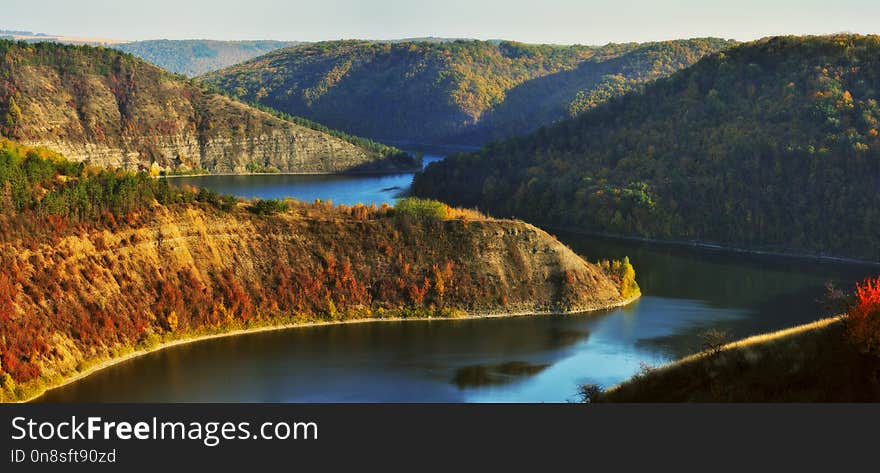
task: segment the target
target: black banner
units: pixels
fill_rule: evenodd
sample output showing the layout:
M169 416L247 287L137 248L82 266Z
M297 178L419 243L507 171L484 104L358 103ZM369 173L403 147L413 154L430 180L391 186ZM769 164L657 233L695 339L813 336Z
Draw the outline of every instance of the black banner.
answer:
M736 467L756 471L791 471L796 467L841 469L845 465L870 458L877 437L872 433L880 416L880 405L561 405L239 404L98 405L2 405L2 471L129 471L196 468L208 468L212 471L244 471L276 465L286 470L385 467L413 470L444 468L470 472L478 466L496 471L508 468L548 471L611 468L618 470L670 468L709 471Z

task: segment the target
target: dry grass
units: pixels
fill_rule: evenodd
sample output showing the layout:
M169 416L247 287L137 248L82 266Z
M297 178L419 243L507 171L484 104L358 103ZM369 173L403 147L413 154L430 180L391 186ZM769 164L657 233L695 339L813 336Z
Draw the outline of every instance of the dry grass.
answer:
M715 353L709 351L688 357L636 377L606 391L600 399L605 402L863 402L880 400L880 360L858 353L843 335L843 319L838 316L775 332L755 336L725 345Z

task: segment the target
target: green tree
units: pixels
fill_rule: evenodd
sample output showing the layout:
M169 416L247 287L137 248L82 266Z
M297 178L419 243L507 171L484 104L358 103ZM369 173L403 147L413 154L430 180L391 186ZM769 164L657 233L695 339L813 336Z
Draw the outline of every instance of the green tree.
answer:
M14 97L10 97L7 106L7 110L5 118L5 123L8 128L12 129L21 121L22 117L22 112L20 108L17 104Z

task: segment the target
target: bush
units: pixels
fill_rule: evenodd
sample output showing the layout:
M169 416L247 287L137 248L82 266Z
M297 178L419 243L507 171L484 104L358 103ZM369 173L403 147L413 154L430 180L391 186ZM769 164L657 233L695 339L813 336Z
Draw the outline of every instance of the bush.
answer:
M714 356L720 353L725 345L729 344L729 335L727 331L718 329L711 329L701 334L702 346L702 350L710 356Z
M855 301L849 311L846 322L847 334L858 350L865 354L880 356L880 277L873 279L867 279L856 287Z
M582 403L594 403L599 401L603 392L602 388L598 385L594 384L587 384L579 386L578 391L578 401Z
M628 257L621 260L607 261L609 260L600 261L598 264L602 270L614 280L618 285L621 297L628 298L635 296L641 293L640 288L636 280L636 273Z
M272 215L283 212L288 211L288 205L283 201L276 199L264 199L255 201L249 208L249 210L258 215Z
M394 208L396 215L405 215L420 219L445 219L449 217L450 213L449 207L445 204L439 201L428 199L410 198L406 198L397 202Z

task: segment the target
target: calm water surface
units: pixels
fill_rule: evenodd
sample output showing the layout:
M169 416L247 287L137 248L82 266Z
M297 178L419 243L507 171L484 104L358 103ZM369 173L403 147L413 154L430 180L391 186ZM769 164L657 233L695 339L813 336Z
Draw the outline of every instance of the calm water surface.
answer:
M336 204L354 205L359 203L380 205L384 203L393 204L400 195L409 189L414 173L400 173L383 175L291 175L281 174L216 176L200 176L171 178L170 182L175 185L190 185L210 188L222 194L230 194L243 197L267 199L292 198L302 201L310 202L316 199L331 200ZM442 159L439 155L424 154L423 166Z
M816 302L828 280L846 285L878 271L878 267L823 263L806 260L741 255L688 248L599 239L570 234L556 235L588 260L630 256L645 296L629 307L595 314L456 321L390 322L303 328L208 341L172 348L111 367L73 384L50 392L40 400L55 402L163 402L168 401L329 402L395 401L402 402L563 402L574 399L578 384L596 383L607 387L630 377L644 364L656 365L700 350L699 334L712 327L728 330L733 337L742 337L813 320L823 315ZM273 176L192 178L189 182L244 196L316 198L347 204L390 202L410 185L410 175L351 177L332 176Z

